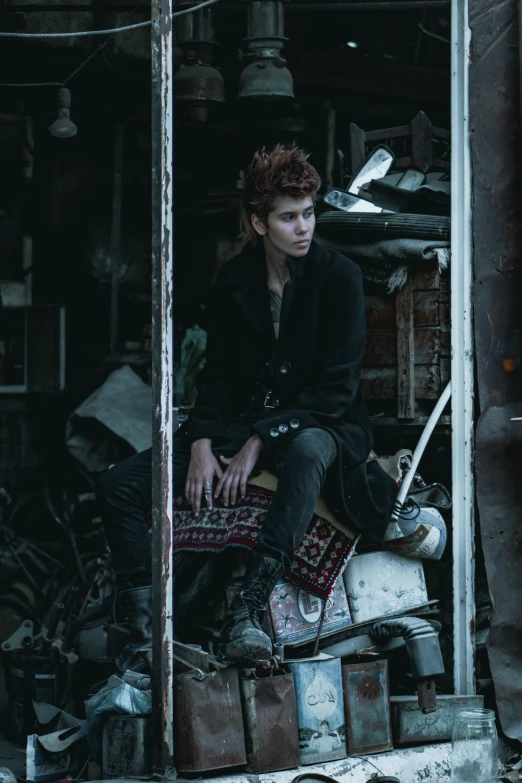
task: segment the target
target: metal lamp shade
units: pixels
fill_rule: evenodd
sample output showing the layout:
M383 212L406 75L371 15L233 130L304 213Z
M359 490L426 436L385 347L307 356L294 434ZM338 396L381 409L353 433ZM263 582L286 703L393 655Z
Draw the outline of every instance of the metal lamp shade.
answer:
M284 66L279 66L271 60L259 60L248 64L240 74L238 98L270 99L286 99L294 97L293 80L290 71Z
M190 103L224 103L224 81L220 72L212 66L197 63L193 65L181 65L174 76L174 92L175 100Z

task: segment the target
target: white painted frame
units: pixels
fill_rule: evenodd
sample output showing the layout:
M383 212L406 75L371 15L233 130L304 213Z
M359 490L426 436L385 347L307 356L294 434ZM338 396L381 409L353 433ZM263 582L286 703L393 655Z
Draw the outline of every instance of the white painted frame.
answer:
M472 288L473 278L472 239L472 182L469 121L469 72L471 33L468 22L468 0L452 0L451 37L451 142L452 146L451 275L451 328L452 438L453 550L453 574L454 690L457 695L475 694L474 662L474 623L475 613L474 590L474 464L473 375Z

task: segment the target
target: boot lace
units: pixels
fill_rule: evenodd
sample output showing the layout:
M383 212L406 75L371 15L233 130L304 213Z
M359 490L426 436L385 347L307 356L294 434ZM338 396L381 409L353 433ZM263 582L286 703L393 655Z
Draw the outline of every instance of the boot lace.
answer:
M261 565L255 571L251 573L248 585L240 591L240 595L250 611L257 615L261 613L265 610L269 592L267 583L263 577L268 574Z
M419 505L413 499L409 498L408 499L401 509L398 516L399 518L404 519L410 520L415 519L419 516L421 509ZM415 510L415 514L411 513Z

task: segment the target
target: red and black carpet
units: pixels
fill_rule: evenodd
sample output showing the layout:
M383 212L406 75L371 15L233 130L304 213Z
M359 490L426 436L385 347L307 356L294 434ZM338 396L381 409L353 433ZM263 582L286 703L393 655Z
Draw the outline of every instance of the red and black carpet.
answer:
M196 517L184 497L175 498L174 524L175 528L174 545L177 551L221 552L229 547L253 548L274 494L259 487L249 486L244 500L235 507L225 508L218 502L212 511L204 510ZM326 520L314 515L310 523L308 530L296 552L293 567L286 575L296 585L321 598L328 599L338 578L354 551L356 541L351 541Z

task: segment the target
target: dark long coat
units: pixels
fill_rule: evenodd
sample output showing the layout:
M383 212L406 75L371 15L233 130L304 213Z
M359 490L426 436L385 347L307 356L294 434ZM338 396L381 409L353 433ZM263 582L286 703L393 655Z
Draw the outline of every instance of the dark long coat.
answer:
M213 288L210 307L206 365L198 377L198 399L190 418L180 435L188 442L201 438L211 438L213 447L225 454L235 454L252 434L257 433L267 449L277 447L294 433L308 427L322 427L333 435L337 444L337 459L328 473L323 492L331 509L343 523L381 541L390 517L397 492L396 484L375 461L366 462L372 446L371 426L359 388L361 367L365 349L364 303L361 272L358 266L334 250L321 248L314 241L305 257L288 259L291 276L284 289L279 336L276 341L273 328L266 277L264 248L247 249L222 267ZM277 407L263 407L269 389L268 405L278 401Z

